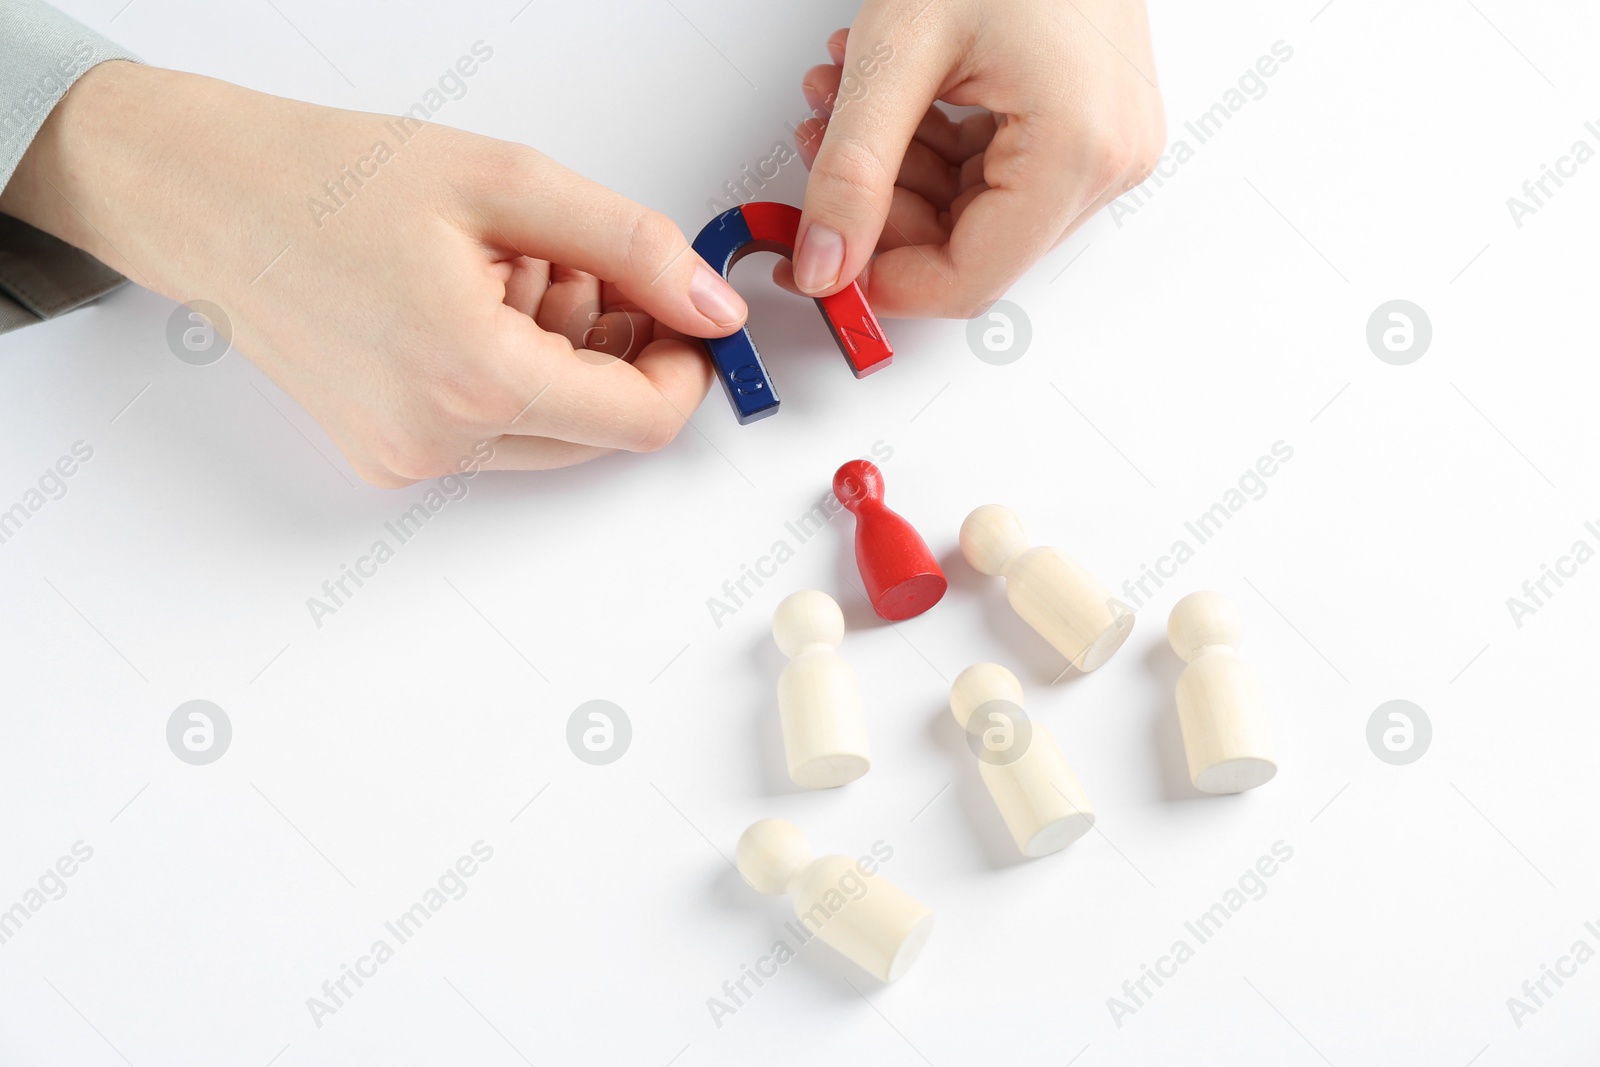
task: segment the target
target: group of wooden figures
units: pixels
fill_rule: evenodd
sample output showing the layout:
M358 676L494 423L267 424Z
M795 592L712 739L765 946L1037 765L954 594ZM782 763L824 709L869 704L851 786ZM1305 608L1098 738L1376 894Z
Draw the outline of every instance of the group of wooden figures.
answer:
M737 866L747 882L761 892L793 895L796 914L811 932L883 981L894 981L910 966L931 931L932 911L859 861L839 856L813 857L802 831L784 820L766 819L749 826L738 843ZM1194 592L1177 601L1168 617L1168 643L1187 664L1177 683L1176 703L1191 783L1205 794L1235 794L1265 784L1277 771L1260 682L1237 651L1244 627L1236 604L1219 592ZM1050 730L1022 713L1023 689L1013 672L996 663L978 663L962 671L951 686L950 709L978 758L980 774L1021 854L1032 859L1060 851L1093 828L1096 812ZM871 766L865 718L855 672L839 651L846 630L840 606L824 592L805 589L780 602L773 617L773 639L790 660L778 679L778 702L789 775L805 788L836 788L863 776ZM959 534L965 560L983 574L1004 577L1008 599L1015 611L1080 671L1092 671L1109 660L1131 633L1135 614L1081 565L1059 549L1030 545L1019 517L1003 506L986 504L969 514ZM947 585L932 554L912 526L885 506L881 472L866 461L852 461L835 475L834 490L857 518L856 554L869 597L881 616L901 620L926 610L941 598Z

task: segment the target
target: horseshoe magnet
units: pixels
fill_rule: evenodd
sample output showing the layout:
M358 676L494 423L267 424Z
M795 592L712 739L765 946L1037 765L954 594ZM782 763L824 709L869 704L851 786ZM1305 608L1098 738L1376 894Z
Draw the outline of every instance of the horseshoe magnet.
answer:
M792 205L758 201L730 209L716 216L703 228L693 243L694 250L726 279L736 261L753 252L772 251L792 258L801 212ZM728 337L704 339L719 377L736 412L740 425L773 415L780 401L747 327ZM854 282L833 296L815 300L835 340L857 379L890 364L893 351L858 285Z

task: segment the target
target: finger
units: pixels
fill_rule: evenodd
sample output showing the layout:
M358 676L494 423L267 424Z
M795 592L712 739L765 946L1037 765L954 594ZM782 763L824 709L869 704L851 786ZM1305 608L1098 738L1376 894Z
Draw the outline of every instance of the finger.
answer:
M582 348L590 353L622 360L631 359L653 340L652 335L654 321L647 313L635 311L607 311L600 314L583 336Z
M723 336L741 327L748 313L745 303L727 282L693 251L688 240L670 219L563 168L534 150L495 143L497 158L481 169L491 177L472 184L470 204L461 213L464 225L486 229L480 239L505 243L525 256L561 263L612 282L653 316L692 336Z
M601 285L601 303L604 311L638 311L642 310L636 302L631 299L617 287L614 283L602 280Z
M584 338L584 348L621 359L632 359L651 342L668 337L687 340L683 335L659 323L612 283L602 281L600 295L601 316Z
M816 157L826 133L827 124L826 119L813 117L801 123L795 130L794 139L798 153L808 172L814 167Z
M914 139L907 147L896 177L895 185L914 190L942 208L960 191L958 168L938 151ZM797 147L810 170L825 136L833 106L837 99L843 74L841 67L822 65L809 70L802 83L802 90L813 110L812 123L817 130L806 131L804 139L797 130ZM950 144L955 144L959 135L951 134ZM929 112L942 115L936 107Z
M790 260L781 257L773 267L772 278L775 283L785 290L797 296L805 297L809 294L803 293L793 279L793 266ZM870 260L856 280L865 295L869 292L870 278L873 268L874 260Z
M888 221L880 237L878 253L900 248L924 247L938 250L948 241L951 225L969 200L982 189L974 189L957 200L950 213L951 223L947 224L940 212L926 201L907 190L897 189ZM773 267L772 278L775 284L794 295L805 296L794 280L792 262L781 257ZM871 302L870 276L874 261L870 261L856 280Z
M809 177L793 274L801 289L813 296L835 293L860 273L875 248L892 204L894 184L906 149L956 60L953 35L921 35L913 42L905 19L895 10L868 5L847 37L841 84Z
M943 245L950 237L950 229L941 219L940 210L924 198L906 189L896 188L889 216L879 240L878 251L882 252L901 247L926 244Z
M958 165L983 152L996 133L996 120L993 114L986 111L971 115L959 121L952 119L936 104L926 112L913 137L914 141L932 150L948 163Z
M788 292L798 296L805 296L794 281L792 262L786 258L781 258L773 265L771 277L774 283Z
M949 163L934 150L914 140L908 147L896 179L896 187L914 192L938 208L945 209L963 188L962 169Z
M889 218L880 237L878 251L917 246L940 247L947 241L950 232L939 211L920 197L903 189L897 189ZM781 257L772 269L772 278L775 284L795 295L805 296L794 280L792 262ZM874 261L870 261L856 280L871 301L870 276Z
M640 311L626 299L610 299L614 290L603 287L603 302L608 314L617 311L626 311L634 323L637 339L635 347L639 351L657 341L670 340L684 342L704 361L705 349L701 340L682 333Z
M845 59L849 30L848 28L841 28L832 33L826 43L826 48L830 57L835 65L842 65Z
M801 85L803 95L812 109L814 117L819 117L825 120L832 112L842 75L841 67L833 64L822 64L810 68L803 77Z
M989 188L981 183L964 190L962 194L953 201L949 210L950 227L952 231L958 225L967 207L980 195Z
M1105 159L1070 143L1073 131L1054 128L1047 122L1014 120L999 127L979 166L964 169L963 180L979 180L952 203L952 216L957 218L946 246L935 248L919 245L889 250L875 263L869 300L884 315L969 317L991 303L1056 241L1106 191L1108 167Z
M828 117L831 113L840 75L839 67L830 65L822 65L809 69L802 79L802 92L811 110L807 118L794 128L794 143L808 171L821 146L826 130Z
M536 315L549 284L550 264L523 256L510 261L511 270L505 282L505 304L531 317Z
M711 382L710 366L699 346L679 339L658 340L644 346L632 362L595 358L594 354L575 351L563 335L544 332L525 318L507 325L513 360L521 363L527 380L515 386L517 394L536 397L512 423L499 426L496 432L547 437L603 448L636 451L654 451L672 440L704 397Z
M555 263L551 268L550 285L534 320L541 330L564 336L574 348L585 348L585 336L601 315L601 284L595 276Z
M986 168L986 158L983 154L967 160L959 169L959 176L957 180L960 190L964 192L975 187L987 185L985 178Z

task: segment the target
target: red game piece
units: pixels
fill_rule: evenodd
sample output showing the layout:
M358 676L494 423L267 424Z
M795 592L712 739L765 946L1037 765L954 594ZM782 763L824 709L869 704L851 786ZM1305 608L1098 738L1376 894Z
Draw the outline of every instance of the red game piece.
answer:
M883 477L879 468L867 460L853 460L840 467L833 478L834 494L857 518L855 544L857 564L874 610L885 620L898 621L920 615L939 601L947 589L947 580L925 541L905 519L885 506Z

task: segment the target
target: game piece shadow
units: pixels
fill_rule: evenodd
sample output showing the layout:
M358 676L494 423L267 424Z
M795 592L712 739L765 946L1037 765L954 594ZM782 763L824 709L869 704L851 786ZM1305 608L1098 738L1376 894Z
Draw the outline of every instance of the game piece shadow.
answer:
M814 792L795 783L790 776L776 697L776 680L789 661L771 638L770 632L766 632L755 643L752 655L766 679L771 679L770 697L761 701L750 711L746 726L755 734L753 748L757 751L762 775L769 787L768 795L785 795Z
M967 743L965 734L945 704L928 722L929 735L947 758L952 781L952 800L959 806L961 818L984 860L991 869L1004 869L1032 862L1016 848L1011 833L981 776L977 757Z
M1143 655L1141 664L1147 673L1159 680L1155 705L1148 717L1151 746L1155 754L1163 797L1166 801L1188 801L1213 798L1194 788L1189 776L1187 758L1174 697L1177 682L1184 665L1163 639L1151 645Z
M869 630L889 627L896 624L878 615L869 598L857 564L855 550L855 516L846 510L841 510L830 524L838 530L834 565L835 587L843 592L838 599L846 620L847 630ZM949 597L949 591L930 611L938 611Z
M1003 665L1012 671L1026 687L1057 684L1070 685L1082 677L1082 673L1071 667L1069 662L1017 614L1006 597L1004 580L983 575L967 563L957 548L939 562L950 584L946 597L958 597L977 604L989 630L997 635L1010 652L1010 658Z

